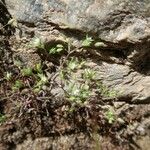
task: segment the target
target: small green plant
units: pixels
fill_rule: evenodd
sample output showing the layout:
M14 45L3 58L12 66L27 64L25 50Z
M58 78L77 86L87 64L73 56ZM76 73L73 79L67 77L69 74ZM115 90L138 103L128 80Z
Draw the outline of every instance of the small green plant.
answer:
M74 70L78 67L79 63L78 59L73 57L72 57L70 61L68 62L68 66L69 70Z
M79 61L77 57L72 57L71 60L70 59L67 63L67 66L68 70L73 71L76 69L78 69L82 68L82 67L85 63L85 61L81 60L83 61Z
M39 79L39 80L36 84L34 88L35 93L36 92L40 91L40 90L44 84L45 85L47 82L48 84L48 78L43 74L39 74L37 75Z
M86 80L94 80L96 75L96 72L94 70L90 69L84 69L83 78Z
M14 61L14 65L18 67L20 70L22 66L22 63L19 59L15 59Z
M88 85L87 84L83 84L75 82L71 82L71 80L68 84L67 86L66 84L66 90L68 97L68 99L72 102L76 104L82 104L90 97L91 93Z
M66 74L65 70L61 69L63 70L60 70L59 75L61 79L61 80L65 80L65 74Z
M105 115L106 115L106 117L109 123L112 124L115 120L115 114L112 112L114 111L108 110Z
M118 92L112 89L110 89L105 85L101 83L97 83L97 84L99 91L103 97L108 98L116 98L118 96Z
M107 45L105 43L101 42L97 42L93 45L98 48L101 47L107 47Z
M116 98L118 96L118 92L112 89L110 91L109 89L108 96L108 97L112 98Z
M90 38L87 34L86 37L83 41L82 44L83 47L90 47L94 40L93 40L91 36Z
M44 43L42 39L38 37L37 37L33 38L33 40L31 42L31 47L43 49L45 49Z
M28 67L29 68L23 68L21 71L22 75L25 76L32 76L33 72L32 73L32 68Z
M12 86L12 90L17 90L21 89L24 85L22 81L20 80L16 80L14 85Z
M42 69L42 65L43 64L39 63L35 65L34 70L38 73L42 73L43 72Z
M6 72L5 77L4 75L4 79L7 79L5 80L10 81L12 78L12 73L10 72Z
M46 84L48 82L48 78L43 74L38 74L38 76L40 79L41 84Z
M78 61L80 60L76 57L71 57L70 59L66 60L65 65L61 67L59 72L59 76L63 82L64 81L67 79L67 80L70 79L75 78L74 74L77 70L82 68L83 66L84 68L85 61L83 60Z
M49 53L50 54L55 54L59 53L64 50L64 46L62 44L58 44L54 47L50 48Z
M0 113L0 124L4 123L6 119L6 116Z

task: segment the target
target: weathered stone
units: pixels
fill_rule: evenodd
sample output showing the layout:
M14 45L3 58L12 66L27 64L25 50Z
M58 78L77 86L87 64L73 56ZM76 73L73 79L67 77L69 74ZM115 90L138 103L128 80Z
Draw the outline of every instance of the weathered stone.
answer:
M53 23L59 25L60 27L65 26L72 29L79 30L83 32L88 32L93 33L98 35L98 37L104 40L109 41L116 43L123 40L134 43L139 42L143 39L148 39L150 32L149 10L150 10L149 0L139 1L141 0L105 0L107 1L99 0L98 1L92 0L82 0L78 1L74 0L57 0L53 1L53 0L46 1L38 0L39 1L31 0L6 0L6 3L11 14L19 20L17 21L35 24L43 22L45 17L47 22Z
M146 76L139 74L141 73L136 72L127 66L115 64L102 63L104 64L99 68L100 79L101 78L103 79L103 83L114 90L116 90L118 94L118 96L127 99L128 101L130 100L133 102L146 103L150 103L150 76Z

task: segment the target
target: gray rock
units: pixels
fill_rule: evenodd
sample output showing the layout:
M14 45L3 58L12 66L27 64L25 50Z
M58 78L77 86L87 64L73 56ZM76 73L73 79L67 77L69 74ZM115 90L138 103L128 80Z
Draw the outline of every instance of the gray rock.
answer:
M146 76L142 75L139 73L132 70L127 66L115 64L102 63L104 64L100 67L99 68L99 73L102 79L103 79L103 83L117 92L118 97L126 98L127 101L131 100L132 102L139 103L150 103L150 76Z
M17 21L26 22L32 24L36 24L45 20L58 25L61 27L67 27L73 29L80 30L83 32L90 32L98 35L98 37L104 40L109 41L116 43L123 40L130 42L138 42L149 37L150 33L150 24L149 20L150 15L149 11L150 9L149 0L139 1L141 0L105 0L107 1L99 0L98 1L92 0L82 0L78 1L74 0L51 0L47 1L37 0L39 1L31 0L6 0L6 3L11 14L19 20Z

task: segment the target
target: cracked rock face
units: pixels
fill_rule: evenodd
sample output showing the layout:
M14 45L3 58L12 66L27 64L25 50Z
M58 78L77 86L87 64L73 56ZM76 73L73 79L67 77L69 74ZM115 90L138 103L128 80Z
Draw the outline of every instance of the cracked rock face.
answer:
M46 0L35 0L6 0L7 5L12 15L16 17L19 21L31 23L35 23L43 21L44 17L46 17L47 21L57 24L60 26L66 26L66 27L80 30L84 32L90 32L96 34L99 38L116 43L123 40L130 42L137 42L143 39L148 39L150 32L150 24L149 20L150 14L149 10L150 10L149 0L139 1L141 0L105 0L107 1L99 0Z
M95 38L107 43L107 51L115 51L114 58L118 58L118 57L123 59L123 63L119 64L116 62L111 63L103 61L102 65L99 66L100 75L103 79L105 84L115 89L121 93L121 97L136 103L150 103L150 45L150 4L149 0L105 0L18 0L5 0L6 4L9 11L18 21L20 23L25 26L27 30L32 30L35 35L40 32L44 31L48 33L49 31L48 25L50 24L56 26L60 29L63 29L66 33L68 29L74 31L80 31L83 35L89 34ZM98 59L101 61L101 58Z
M127 66L115 64L102 63L104 64L100 67L99 68L100 75L104 80L104 84L112 88L117 91L118 91L118 97L122 98L127 101L129 102L131 99L131 102L136 103L150 103L150 76L146 76L139 74L141 73L136 72Z

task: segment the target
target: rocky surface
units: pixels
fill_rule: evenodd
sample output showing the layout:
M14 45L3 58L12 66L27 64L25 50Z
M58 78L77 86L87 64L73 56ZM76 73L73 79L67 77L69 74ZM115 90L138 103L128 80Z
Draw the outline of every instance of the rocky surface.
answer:
M118 91L118 96L128 102L135 103L149 103L150 101L150 80L150 76L146 76L139 74L141 73L136 72L127 66L123 65L113 64L103 63L103 64L99 69L100 75L104 81L103 80L104 84L105 84L117 91Z
M107 44L107 50L110 51L114 50L115 52L111 57L121 60L124 65L119 65L115 64L111 65L106 65L104 72L104 77L108 77L103 79L111 85L115 87L117 86L117 91L121 86L121 89L123 96L127 95L134 101L138 101L148 103L150 102L150 91L149 93L150 85L149 71L150 55L150 44L149 40L150 36L150 20L149 11L150 9L149 0L142 1L129 0L117 0L113 1L109 0L105 1L86 0L78 1L71 0L65 1L36 1L32 0L28 1L24 0L18 1L5 0L9 11L21 24L26 26L26 29L22 28L23 32L32 31L32 35L38 36L42 36L47 37L49 42L53 32L49 30L51 29L49 25L54 25L54 28L59 28L64 30L65 34L67 34L67 30L77 31L81 31L81 37L87 33L88 33L96 39L102 41ZM80 40L80 35L71 35L76 36L76 40ZM104 57L109 57L104 54L101 59ZM98 51L104 51L103 49ZM133 73L129 72L133 71Z
M0 76L5 70L11 62L3 62L12 56L10 53L4 53L1 49L8 49L13 51L13 58L19 57L25 66L29 66L33 67L38 63L46 60L48 69L53 71L53 65L58 66L59 58L48 58L43 55L39 55L28 45L34 37L38 37L42 39L47 46L56 43L63 43L65 46L68 41L71 42L73 48L84 49L82 46L82 42L87 34L92 37L95 43L99 42L103 43L101 47L95 47L94 44L85 50L86 52L81 55L88 59L87 65L96 69L98 73L98 78L109 88L116 92L117 92L116 99L113 104L117 115L120 119L116 120L121 124L113 130L118 131L117 139L121 139L122 135L126 139L132 138L131 147L125 146L126 144L131 145L126 141L121 142L122 147L114 147L107 136L101 144L104 149L109 149L108 145L112 149L137 149L148 150L150 138L150 117L149 119L150 89L150 0L90 0L6 0L3 2L6 6L2 5L0 0L0 11L7 12L0 20L1 26L5 25L11 17L16 18L18 23L14 35L10 39L4 40L4 36L12 33L13 29L10 30L10 26L6 26L3 30L0 30L1 39L0 44L4 46L10 44L7 48L0 48L0 52L6 56L0 57L1 64ZM35 139L31 137L26 137L27 140L23 140L20 144L14 146L17 150L32 149L37 149L43 144L46 149L59 149L63 145L65 149L92 149L89 144L87 148L85 142L90 141L88 136L83 137L83 135L76 136L76 135L64 135L56 140L52 138L39 137ZM62 98L63 92L61 88L56 86L51 92L55 95L59 95L58 98ZM13 134L6 140L13 141ZM68 145L71 138L72 140ZM59 84L59 78L57 82Z
M63 1L65 0L57 1L34 1L36 0L27 1L25 0L17 1L6 0L6 3L12 15L16 17L19 21L24 22L31 24L36 25L43 22L45 17L47 22L56 24L61 27L65 26L64 27L82 31L83 32L90 32L97 35L101 39L112 42L117 43L120 41L126 41L135 43L139 42L143 39L148 40L149 34L150 33L149 28L149 8L150 8L149 4L149 0L140 1L130 0L114 0L116 1L108 0L104 1L100 0L96 1L92 0L85 1L87 0L77 1L73 0Z

